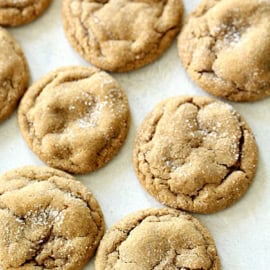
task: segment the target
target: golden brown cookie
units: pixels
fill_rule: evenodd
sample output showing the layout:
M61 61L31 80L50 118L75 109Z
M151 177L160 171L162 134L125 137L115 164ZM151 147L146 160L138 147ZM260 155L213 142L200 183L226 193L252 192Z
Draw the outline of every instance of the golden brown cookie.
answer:
M64 28L67 36L72 46L88 61L101 69L118 72L122 72L136 69L148 64L158 58L169 46L179 30L182 16L182 0L170 0L166 1L146 0L139 1L127 0L118 0L106 1L95 0L91 1L83 0L64 0L62 6L62 15Z
M97 169L101 167L106 163L118 152L126 137L128 131L130 118L128 102L125 94L118 83L108 74L95 68L74 66L60 68L43 77L31 86L23 98L19 107L18 118L21 131L26 141L30 147L44 162L53 167L73 173L86 173Z
M30 167L30 166L10 171L0 177L0 268L4 270L27 269L50 269L73 270L82 269L93 255L104 232L104 222L101 210L96 200L90 192L78 181L66 173L53 169L45 167Z
M124 270L128 269L137 270L167 269L169 270L184 269L195 270L200 269L217 270L221 268L214 241L206 228L195 218L185 213L167 208L162 209L149 209L137 212L126 217L111 228L105 235L101 242L96 256L95 267L96 270Z
M28 23L32 21L42 14L49 5L51 2L51 0L15 0L17 1L11 0L4 0L0 1L0 25L5 26L16 26Z
M178 44L180 57L184 66L191 77L198 85L211 94L234 101L255 101L270 96L270 2L267 0L251 0L247 1L231 0L203 0L193 13L190 16L179 37Z
M0 122L7 118L13 112L17 105L18 101L21 97L25 91L28 85L29 77L29 72L26 60L22 51L18 43L7 31L0 27Z
M239 114L229 105L206 97L205 97L174 97L164 101L157 105L144 121L137 135L134 150L133 160L136 173L141 183L149 193L162 203L176 208L199 213L212 213L228 207L245 194L255 174L258 154L255 140L250 129Z

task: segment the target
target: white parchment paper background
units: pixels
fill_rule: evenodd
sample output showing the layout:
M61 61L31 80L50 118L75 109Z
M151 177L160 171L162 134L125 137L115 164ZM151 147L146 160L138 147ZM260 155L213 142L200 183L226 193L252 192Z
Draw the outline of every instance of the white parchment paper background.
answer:
M157 62L135 72L114 75L126 91L128 96L132 113L132 123L128 138L120 152L108 165L96 172L78 177L94 194L100 203L104 213L107 227L111 226L121 218L132 211L160 205L144 191L138 182L132 167L132 147L136 131L146 114L161 100L168 97L184 94L207 95L190 80L182 67L177 54L176 41L173 45ZM264 270L269 269L270 261L270 168L269 164L270 160L270 97L266 100L254 103L232 104L244 117L253 130L259 146L260 154L259 168L254 182L245 197L232 207L224 211L210 215L196 215L209 229L215 239L222 263L222 268L226 270ZM67 65L89 65L69 45L64 35L61 22L61 1L54 0L51 6L43 16L31 24L9 30L20 43L26 55L30 66L32 81L36 80L48 72L60 66ZM8 170L25 165L44 165L28 148L21 137L17 123L16 112L11 118L0 124L0 174ZM195 7L199 0L184 0L186 14ZM94 269L93 261L85 269Z

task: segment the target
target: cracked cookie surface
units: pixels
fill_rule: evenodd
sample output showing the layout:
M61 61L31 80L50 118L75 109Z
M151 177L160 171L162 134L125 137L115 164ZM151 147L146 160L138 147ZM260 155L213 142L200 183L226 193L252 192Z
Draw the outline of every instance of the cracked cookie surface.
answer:
M195 270L199 269L206 270L216 270L220 269L220 264L215 244L208 230L196 219L190 215L173 209L164 208L162 209L148 209L131 214L123 219L107 231L98 248L95 264L95 270L121 270L127 269L140 270L183 269Z
M128 132L130 117L128 101L126 95L117 82L108 74L95 68L73 66L75 67L63 67L46 75L32 85L26 93L21 102L18 114L19 126L26 141L30 147L44 162L53 167L74 173L86 173L97 169L103 166L118 152L124 141Z
M32 21L42 14L49 5L51 2L51 0L16 0L18 1L10 0L0 0L0 25L5 26L16 26L28 23Z
M52 269L75 270L82 269L83 267L93 255L104 232L104 222L101 210L96 200L90 192L78 181L66 173L53 169L45 167L24 167L6 173L0 177L0 268L4 270L27 269L27 270Z
M162 203L178 209L201 213L212 213L228 207L244 195L253 179L256 169L258 154L255 139L250 129L238 113L229 105L207 97L175 97L166 100L157 105L153 111L146 117L137 135L133 155L134 168L141 183L149 193Z
M169 46L179 30L182 16L182 0L138 0L134 1L128 0L107 0L103 1L97 0L90 1L82 0L64 0L62 6L62 16L64 28L67 36L72 46L88 61L94 65L102 69L111 71L122 72L137 69L157 59Z
M19 100L25 91L28 85L29 77L29 72L27 63L23 53L18 43L7 31L0 27L0 121L2 121L11 115L11 114L15 109Z
M217 96L234 101L255 101L270 96L270 4L268 0L252 0L248 1L228 0L204 0L189 17L179 37L178 42L179 54L182 62L188 73L197 84L206 91Z

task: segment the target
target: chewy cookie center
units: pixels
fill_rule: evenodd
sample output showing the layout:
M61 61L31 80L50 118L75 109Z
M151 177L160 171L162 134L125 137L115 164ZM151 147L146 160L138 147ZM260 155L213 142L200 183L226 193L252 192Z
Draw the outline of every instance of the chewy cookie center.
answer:
M72 132L77 133L80 129L93 127L97 127L102 108L104 107L104 103L101 104L97 99L97 97L93 95L86 90L82 89L77 85L73 90L61 85L62 86L56 87L50 94L48 91L44 91L40 97L40 102L38 101L35 107L30 111L30 115L33 115L33 120L35 132L39 139L41 139L49 134L57 134L66 133L70 132L72 136ZM77 86L81 90L77 91ZM41 119L40 123L38 119Z
M173 5L169 3L166 10L164 10L165 1L155 1L151 0L139 1L114 0L103 3L80 1L71 1L70 7L72 14L78 16L79 20L93 36L93 43L97 42L100 46L95 46L101 50L100 54L112 57L114 57L109 55L119 53L122 49L126 53L129 51L124 49L130 48L135 52L143 51L144 47L146 47L149 37L153 38L158 41L161 36L161 32L165 32L174 26L174 21L170 22L166 21L168 13L170 13ZM131 55L126 55L126 57L131 57ZM115 14L112 18L111 14ZM115 48L112 47L117 44ZM114 49L118 51L113 52Z
M216 186L220 184L234 171L240 170L241 162L241 141L243 136L239 120L237 116L230 106L217 103L213 103L201 108L191 103L186 103L170 107L165 107L162 115L156 127L155 133L152 136L152 140L145 145L144 156L146 161L149 165L149 169L156 181L161 182L168 186L172 192L183 194L190 196L197 196L199 191L205 187L205 185L212 184Z
M86 163L95 158L96 154L108 144L111 140L119 135L122 127L127 125L125 116L128 112L128 105L126 99L116 83L106 73L97 73L89 78L64 82L58 84L54 82L45 87L35 101L34 105L27 114L27 120L29 124L29 133L35 135L34 139L34 143L39 145L44 153L52 154L60 159L70 157L70 160L75 163L83 155L87 158Z

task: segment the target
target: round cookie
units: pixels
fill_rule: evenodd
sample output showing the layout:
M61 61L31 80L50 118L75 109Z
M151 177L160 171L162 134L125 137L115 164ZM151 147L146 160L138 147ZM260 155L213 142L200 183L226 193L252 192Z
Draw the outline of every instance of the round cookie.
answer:
M116 269L120 270L129 269L135 270L170 269L188 269L192 270L199 269L217 270L220 269L220 263L214 241L206 228L195 218L183 212L166 208L162 209L150 209L137 212L126 217L115 225L106 233L99 246L96 258L95 265L95 270L111 270Z
M134 148L133 159L135 169L140 182L149 193L162 203L175 208L200 213L212 213L228 207L244 195L253 179L256 169L258 154L255 140L250 129L241 117L230 105L205 97L173 97L158 104L151 113L147 116L138 132Z
M75 50L79 52L81 56L94 65L102 69L117 72L123 72L137 69L148 64L158 58L170 45L180 28L182 13L182 0L170 0L166 1L146 0L141 1L125 0L100 1L98 0L89 1L83 0L64 0L62 6L62 15L64 28L68 39Z
M29 72L26 60L22 51L18 43L7 31L0 27L0 122L9 117L16 107L19 100L25 91L28 85L29 77Z
M51 168L30 166L14 170L0 176L0 268L8 270L15 269L51 269L74 270L82 269L93 255L104 232L104 222L101 210L97 202L91 193L78 181L66 173Z
M128 131L130 119L129 107L127 98L120 86L111 76L104 72L92 67L64 67L56 70L43 77L31 86L23 98L19 107L18 116L19 125L24 138L32 150L45 162L52 167L64 170L73 173L86 173L97 169L101 167L106 163L118 152L126 137Z
M4 1L0 1L0 25L5 26L16 26L28 23L32 21L42 14L49 5L51 2L51 0L16 0L18 1L10 0L6 0Z
M178 43L179 53L182 62L188 73L197 84L206 91L214 95L234 101L255 101L270 96L270 8L269 1L265 0L260 1L256 0L245 1L231 0L203 0L194 12L189 17L179 37Z

